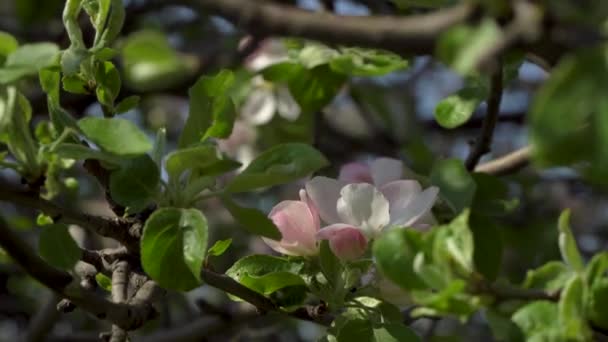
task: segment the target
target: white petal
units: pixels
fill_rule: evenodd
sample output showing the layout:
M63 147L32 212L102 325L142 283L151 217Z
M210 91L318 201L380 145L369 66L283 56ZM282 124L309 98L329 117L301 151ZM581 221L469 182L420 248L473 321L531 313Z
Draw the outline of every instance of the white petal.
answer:
M399 180L388 183L381 187L379 189L389 202L391 217L393 217L396 213L401 211L407 207L410 203L422 190L420 185L417 181L411 180Z
M305 187L308 195L316 207L321 218L326 224L340 223L340 218L337 212L337 202L340 197L340 190L345 184L344 182L326 177L318 176L307 182Z
M390 182L402 179L403 165L401 161L395 159L387 158L378 158L371 163L371 172L374 183L378 188Z
M439 190L438 188L433 186L428 188L413 199L408 206L400 211L395 213L393 217L391 217L391 224L408 227L413 225L428 213L434 204L438 194Z
M272 118L276 110L276 101L273 93L271 90L264 87L258 87L253 89L245 101L241 109L241 117L251 124L256 125L262 125L268 123Z
M280 116L284 118L289 121L295 121L299 116L301 111L299 105L292 96L289 90L286 86L278 86L276 92L277 110Z
M341 195L337 205L337 210L342 222L354 225L361 228L367 238L372 238L378 234L390 221L389 210L389 203L385 197L374 186L364 183L350 184L343 187L340 193Z

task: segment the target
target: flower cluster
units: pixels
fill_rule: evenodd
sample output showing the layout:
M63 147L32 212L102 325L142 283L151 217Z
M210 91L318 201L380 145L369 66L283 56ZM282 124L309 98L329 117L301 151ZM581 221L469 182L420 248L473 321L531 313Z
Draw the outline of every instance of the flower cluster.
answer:
M282 239L278 241L264 238L264 241L277 252L288 255L305 256L317 255L319 249L318 240L328 240L333 253L342 260L355 260L365 253L369 242L390 227L407 227L424 228L434 223L431 209L435 202L438 192L437 187L429 187L423 191L421 186L416 180L401 180L403 165L400 161L387 158L379 158L369 164L357 163L350 163L343 166L338 179L323 177L315 177L306 183L305 189L300 190L300 201L283 201L276 205L268 215L282 233ZM321 221L326 225L321 229Z

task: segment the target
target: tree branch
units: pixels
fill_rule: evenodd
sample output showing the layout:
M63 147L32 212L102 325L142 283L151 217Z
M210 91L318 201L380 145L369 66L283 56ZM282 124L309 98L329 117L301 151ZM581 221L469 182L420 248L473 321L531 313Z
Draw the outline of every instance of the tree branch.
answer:
M114 217L115 218L97 216L86 214L76 210L65 208L61 208L52 202L38 197L36 193L22 191L16 189L11 185L4 182L0 181L0 201L5 201L39 210L55 219L68 224L75 224L94 232L102 236L114 239L122 243L131 250L139 250L139 231L135 229L131 229L135 222L131 220L122 218Z
M340 16L325 12L312 12L292 7L261 1L239 0L191 0L208 11L226 18L238 25L243 26L256 34L269 35L291 36L322 41L330 44L355 45L388 50L401 54L432 54L434 50L436 41L441 33L453 26L465 22L474 15L475 9L472 5L465 3L449 8L436 11L430 14L415 15L407 17L387 16Z
M243 285L226 275L216 273L207 269L202 269L201 274L201 278L209 285L230 294L240 298L256 307L261 314L269 312L277 312L291 317L316 323L327 326L330 324L333 318L325 313L327 312L321 308L325 305L315 306L304 306L292 312L288 312L283 310L274 304L271 300L257 292L254 291Z
M490 151L490 148L500 109L500 105L502 97L503 87L503 80L502 63L498 63L492 74L491 78L490 93L487 102L487 108L486 115L482 124L480 135L466 160L465 165L468 170L473 170L483 155Z
M529 164L531 155L531 146L526 146L497 159L479 165L475 168L475 172L487 173L494 175L506 175L517 171Z
M105 319L125 330L132 330L138 328L146 321L154 317L156 313L154 309L149 303L141 301L134 301L127 303L112 303L105 298L81 287L69 273L57 269L48 264L32 251L30 247L15 233L8 226L0 216L0 245L12 258L18 264L32 277L54 291L60 296L66 298L75 305L93 314L101 319Z

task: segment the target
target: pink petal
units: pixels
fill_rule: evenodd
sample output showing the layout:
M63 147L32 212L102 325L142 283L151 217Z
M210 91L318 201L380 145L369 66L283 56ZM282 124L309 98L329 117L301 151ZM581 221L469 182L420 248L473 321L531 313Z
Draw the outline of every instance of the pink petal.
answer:
M383 195L373 185L365 183L360 183L356 184L351 184L344 186L340 192L341 196L338 201L337 206L337 210L342 222L346 223L359 227L368 238L374 237L390 222L389 203Z
M389 202L390 206L390 211L391 217L395 215L395 213L406 208L410 203L422 190L420 185L417 181L411 180L399 180L388 183L381 187L379 189Z
M401 210L397 211L391 219L391 224L395 225L408 227L414 225L423 217L428 214L435 202L439 191L437 187L432 186L428 188L415 197L409 204L409 205Z
M320 229L320 221L319 214L318 210L313 202L308 195L306 191L307 190L302 189L299 191L300 201L301 201L307 204L312 215L313 219L314 225L316 227L316 231Z
M320 239L329 240L330 249L339 259L347 261L357 259L363 255L367 248L367 240L358 228L345 224L334 224L320 230L317 236Z
M292 255L311 255L316 254L317 249L316 238L316 234L319 228L315 223L313 214L306 203L299 201L283 201L276 205L269 214L270 217L282 234L282 240L278 242L284 250L290 251ZM274 246L268 245L272 248Z
M370 167L363 163L356 162L352 162L346 164L341 167L339 177L338 179L344 181L348 183L373 183Z
M325 177L320 176L314 178L306 183L305 187L308 195L314 204L322 220L329 224L340 222L340 218L337 212L337 202L340 197L340 190L345 184L345 182Z
M373 182L378 188L390 182L402 179L403 167L403 163L399 160L388 158L378 158L372 162L370 167L373 180Z

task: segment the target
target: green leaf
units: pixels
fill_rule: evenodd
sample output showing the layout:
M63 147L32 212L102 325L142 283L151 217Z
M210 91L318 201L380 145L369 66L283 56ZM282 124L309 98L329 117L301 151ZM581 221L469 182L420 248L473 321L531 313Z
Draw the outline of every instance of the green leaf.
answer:
M230 135L234 121L235 115L234 105L230 96L230 91L234 84L234 75L229 70L223 70L213 77L201 76L195 84L189 90L190 107L189 111L189 115L179 140L179 147L183 148L210 137L222 138L226 138Z
M178 54L170 45L167 38L162 32L150 31L142 31L131 34L127 37L121 51L121 55L124 65L126 82L134 89L140 91L149 91L166 89L183 81L196 66L192 60Z
M276 226L265 214L258 210L253 208L248 208L240 206L229 198L228 196L223 196L222 201L224 205L239 224L249 232L253 234L269 238L275 240L280 240L282 237L280 232Z
M112 164L117 165L121 162L121 158L103 151L94 150L90 148L80 144L68 143L61 143L55 147L52 151L56 153L63 158L65 158L77 160L94 159L106 162Z
M339 259L334 255L329 246L329 242L327 240L323 240L320 244L319 263L323 274L327 280L330 285L335 288L337 286L341 283L343 268Z
M0 66L5 62L6 57L17 49L19 45L17 40L10 34L4 31L0 31Z
M435 108L435 120L443 127L449 129L455 128L467 122L473 114L475 110L484 99L486 95L485 90L477 87L470 87L468 88L464 88L440 101Z
M437 54L441 60L445 62L449 65L457 72L464 75L468 74L474 70L483 59L487 57L487 53L494 47L494 42L500 40L503 32L493 19L486 18L479 26L474 28L465 26L458 26L449 30L442 35L437 45Z
M604 95L608 89L608 68L604 49L582 49L577 54L563 59L552 72L550 78L536 96L529 115L531 127L531 139L534 147L533 158L538 166L545 167L563 165L576 165L588 179L601 184L607 184L605 175L608 171L608 155L605 151L608 139L608 100ZM584 149L578 148L585 145Z
M472 175L476 184L474 197L472 205L472 210L477 214L489 217L505 216L507 214L513 211L520 202L515 198L510 198L510 193L508 185L506 182L499 178L485 173L473 173Z
M526 288L536 288L551 291L557 291L563 288L568 280L572 277L573 273L567 265L560 261L551 261L536 269L528 271L523 286Z
M160 171L152 159L147 154L142 156L124 161L119 169L115 170L110 174L109 185L110 193L113 200L124 207L128 207L130 212L138 212L142 210L151 203L159 191L160 175Z
M587 265L585 272L585 277L587 284L591 286L597 281L606 277L608 269L608 252L602 252L594 255Z
M520 328L512 321L509 318L504 316L496 310L490 308L485 311L485 316L487 320L492 331L494 337L497 341L514 342L523 342L524 338L523 334Z
M503 242L502 232L492 219L473 213L470 217L469 222L469 226L473 236L473 245L475 246L473 254L475 269L485 276L488 279L492 281L496 279L500 272L502 264Z
M422 239L419 232L407 229L393 229L380 236L373 244L373 254L376 259L378 268L384 276L404 289L408 290L415 289L422 289L426 288L424 281L418 276L414 270L413 265L416 254L422 247Z
M366 320L362 319L353 319L347 321L340 330L337 335L337 342L341 342L360 341L365 342L370 341L374 341L374 339L372 323Z
M226 187L226 191L234 193L248 191L258 188L267 187L285 183L302 178L328 165L327 159L319 152L309 145L297 143L290 143L275 146L265 151L250 163L248 167L235 177Z
M225 159L215 146L211 145L200 145L181 149L171 152L166 158L165 166L170 177L177 179L184 171L191 170L197 171L197 174L207 176L213 176L233 170L239 167L240 163L234 161L229 159Z
M545 301L534 301L518 309L512 316L512 320L522 331L525 335L527 341L558 341L562 340L560 334L560 326L558 316L558 308L556 303Z
M40 255L45 261L54 266L66 270L71 270L82 255L81 250L71 236L66 225L56 224L43 226L40 233L38 249Z
M60 106L60 72L54 68L48 67L40 70L39 75L40 83L43 91L47 93L47 99L49 115L57 134L60 135L64 130L67 127L74 129L74 131L78 131L76 120L66 111Z
M314 113L321 109L326 105L330 103L342 87L346 79L344 75L332 71L328 65L321 65L310 70L301 68L294 67L289 75L288 86L291 94L299 105L304 113Z
M558 224L559 234L559 246L562 258L566 263L576 271L581 272L584 268L584 263L577 246L569 225L570 211L571 210L567 209L562 212L559 218Z
M124 113L129 111L137 107L139 103L140 99L140 97L136 95L132 95L123 99L123 100L116 105L115 109L115 113L118 114Z
M576 275L570 279L562 291L558 305L559 315L559 322L563 336L566 340L573 341L587 341L591 340L591 332L585 317L586 309L586 290L584 282L580 275Z
M408 62L397 55L390 52L377 50L357 48L340 48L340 55L332 59L330 63L332 70L353 76L379 76L407 68Z
M105 151L121 156L133 156L143 154L150 150L152 146L147 136L134 124L128 120L116 118L109 119L109 118L87 117L78 121L78 125L86 137L92 141Z
M34 43L30 44L24 44L9 54L6 58L4 65L0 70L0 84L4 84L13 82L23 77L36 75L40 69L55 64L59 49L57 45L53 43Z
M112 62L106 61L107 62L99 63L95 73L95 80L97 83L96 92L97 98L100 103L110 108L114 108L114 101L120 92L121 84L120 74Z
M141 260L144 271L162 287L180 291L190 290L200 285L200 274L207 247L208 228L206 218L199 210L195 209L161 208L154 212L145 223L141 244Z
M411 294L414 301L421 306L410 313L414 318L422 310L430 310L427 314L438 316L449 314L457 316L463 322L480 308L480 300L473 296L467 294L466 283L460 279L456 279L450 283L447 287L438 292L413 290Z
M432 169L430 177L431 183L439 187L440 191L440 196L446 200L446 201L456 214L471 206L476 188L475 182L464 166L461 160L455 159L438 160Z
M603 278L596 281L591 288L591 294L589 300L589 317L592 322L601 328L608 329L608 306L605 304L608 303L608 278Z
M207 254L213 256L219 256L225 253L225 252L230 246L232 242L231 238L228 239L216 241L212 247L208 250Z
M410 328L403 324L399 323L389 323L381 325L380 327L374 327L373 331L374 341L381 342L420 342L421 340L419 336Z
M433 256L435 261L448 259L452 261L458 272L468 276L474 269L473 259L474 247L474 241L472 233L469 227L469 211L467 208L457 217L448 224L440 227L435 238L433 248Z
M80 77L81 76L74 74L76 75L66 75L62 77L62 81L63 89L67 92L77 94L89 94L90 92L86 87L88 86L87 82Z
M66 50L61 54L61 71L67 76L74 76L81 70L81 66L86 59L90 57L90 52L84 48L72 45Z
M111 292L112 284L111 279L103 274L104 273L97 273L95 276L96 281L99 286L103 289L109 292Z
M338 51L323 44L315 42L307 42L297 53L296 60L303 66L308 69L311 69L320 65L326 64L330 62L339 55Z
M237 261L232 267L226 271L227 275L240 282L244 285L259 293L266 295L270 294L284 288L292 286L300 286L305 284L302 278L298 275L303 268L303 264L301 260L291 261L285 258L281 258L268 255L251 255Z

